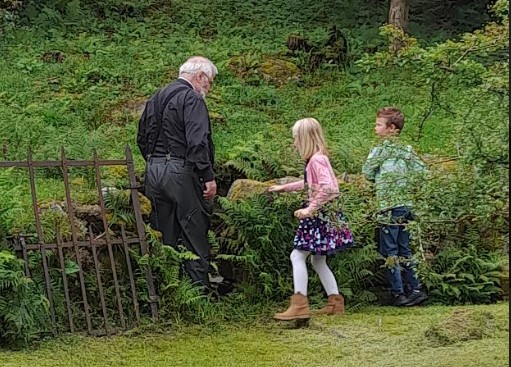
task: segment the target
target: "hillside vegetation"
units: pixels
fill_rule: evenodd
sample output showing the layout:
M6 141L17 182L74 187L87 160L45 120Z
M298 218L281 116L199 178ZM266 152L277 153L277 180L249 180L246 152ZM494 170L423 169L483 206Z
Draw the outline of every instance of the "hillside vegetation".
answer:
M246 305L285 300L291 291L289 253L296 223L291 213L299 204L300 196L255 195L236 202L223 197L236 177L265 181L284 176L299 176L304 166L292 148L290 128L296 120L311 115L323 124L336 173L347 173L351 180L341 184L342 201L359 247L331 261L350 308L356 308L376 301L383 274L374 241L376 203L370 185L359 178L361 167L375 139L373 129L375 113L381 106L399 106L407 118L402 140L413 145L430 166L429 181L417 185L417 221L411 228L424 282L434 303L491 303L502 298L501 276L507 262L509 206L508 175L509 162L508 1L498 0L489 9L486 2L412 1L408 34L386 25L387 1L370 0L285 1L281 0L243 1L228 0L200 1L49 0L27 1L18 6L6 0L0 8L0 50L0 155L3 160L25 160L29 146L35 159L58 159L63 145L69 159L90 159L95 149L101 158L123 158L126 143L134 150L138 174L143 175L144 163L135 145L138 117L147 98L176 77L179 66L191 55L207 55L220 69L212 93L207 97L217 154L217 178L221 186L211 236L216 266L240 269L244 277L234 277L237 291L223 301L236 312L224 314L201 297L183 279L178 281L180 254L159 244L157 234L149 231L154 256L150 259L160 291L162 318L197 321L215 317L242 318ZM27 172L22 169L1 169L0 230L3 235L35 232ZM66 198L59 169L38 169L36 178L45 236L52 242L56 226L64 227L65 218L57 218L47 209ZM98 200L92 169L71 169L72 196L77 205L96 204ZM25 311L3 308L0 301L0 319L6 315L20 328L8 338L32 338L48 330L35 320L29 337L21 331ZM126 187L124 171L104 169L104 185ZM124 220L128 204L121 197L109 207L113 220ZM1 269L16 270L22 279L22 266L6 256ZM51 265L56 290L61 286L55 256ZM33 294L43 294L42 276L35 277ZM311 287L319 301L319 281L314 278ZM17 296L18 281L4 287ZM39 257L35 256L30 265L40 274ZM93 290L96 278L92 269L87 279ZM143 279L138 283L142 297L146 297ZM395 52L387 46L399 42L400 48ZM138 259L143 267L147 259Z

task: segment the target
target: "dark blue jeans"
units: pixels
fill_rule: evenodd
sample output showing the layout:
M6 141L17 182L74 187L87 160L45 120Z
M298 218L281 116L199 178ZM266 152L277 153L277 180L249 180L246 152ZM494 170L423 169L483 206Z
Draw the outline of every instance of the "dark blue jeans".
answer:
M404 294L404 290L403 283L408 284L412 290L420 289L420 285L415 270L415 265L412 260L412 252L410 246L410 237L409 233L406 229L406 225L413 217L410 208L403 206L392 209L389 213L390 217L389 225L381 225L379 229L379 246L380 254L387 260L386 269L391 288L391 293L395 295Z

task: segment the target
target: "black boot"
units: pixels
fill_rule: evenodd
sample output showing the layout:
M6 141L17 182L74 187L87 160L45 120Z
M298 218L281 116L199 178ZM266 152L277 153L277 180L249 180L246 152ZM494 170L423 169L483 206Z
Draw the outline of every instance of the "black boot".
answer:
M397 294L399 295L392 294L390 298L389 305L399 307L407 305L410 301L404 294Z
M409 302L405 305L408 306L414 306L419 305L425 302L428 298L427 294L420 290L413 290L408 297Z

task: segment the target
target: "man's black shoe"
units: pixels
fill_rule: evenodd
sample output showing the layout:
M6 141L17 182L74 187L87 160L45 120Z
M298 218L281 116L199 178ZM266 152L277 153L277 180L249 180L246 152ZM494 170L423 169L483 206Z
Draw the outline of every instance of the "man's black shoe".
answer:
M419 290L413 290L408 297L409 302L405 304L407 305L405 306L412 306L419 305L426 301L428 298L427 294Z
M231 282L227 281L224 280L223 282L219 283L218 282L217 291L220 296L224 296L230 293L234 290L234 286Z
M390 302L388 303L392 306L398 306L398 307L407 305L410 301L404 294L399 294L401 295L391 295Z

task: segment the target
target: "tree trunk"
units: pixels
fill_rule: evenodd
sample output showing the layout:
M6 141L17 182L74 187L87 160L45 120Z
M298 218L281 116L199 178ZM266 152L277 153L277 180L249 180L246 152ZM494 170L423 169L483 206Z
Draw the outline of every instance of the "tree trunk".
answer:
M408 5L409 0L390 0L388 23L393 25L399 28L404 29L406 28L408 21L409 3Z

